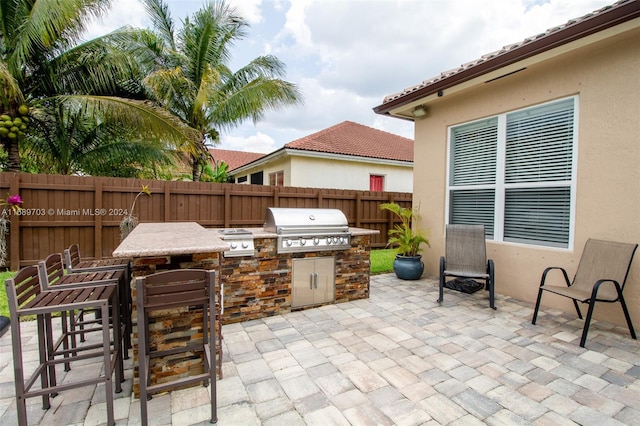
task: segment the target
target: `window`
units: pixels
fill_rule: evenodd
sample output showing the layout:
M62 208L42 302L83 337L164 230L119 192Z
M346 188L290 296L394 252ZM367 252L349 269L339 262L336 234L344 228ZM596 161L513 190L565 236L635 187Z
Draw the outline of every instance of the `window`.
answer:
M274 186L284 186L284 172L283 170L272 173L269 174L269 185Z
M263 177L263 173L261 170L260 172L252 173L250 176L250 184L255 185L262 185L264 184Z
M576 116L577 98L573 97L450 128L448 192L449 223L485 224L488 238L500 241L569 248L572 240L573 200L575 193Z
M370 191L375 191L380 192L384 191L384 176L380 175L370 175Z
M237 183L246 183L248 179L248 178L245 174L245 176L238 177L237 179Z

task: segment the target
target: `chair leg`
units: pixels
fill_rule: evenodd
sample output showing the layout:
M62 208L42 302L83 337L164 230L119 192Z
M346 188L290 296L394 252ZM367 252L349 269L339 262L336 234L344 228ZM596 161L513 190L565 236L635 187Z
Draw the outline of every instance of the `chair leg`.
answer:
M105 374L105 393L107 409L107 424L110 426L115 425L113 391L111 352L110 342L109 321L109 307L107 303L102 306L101 317L103 340L103 359ZM114 341L117 336L116 325L114 325ZM113 343L117 345L117 341ZM114 324L116 321L114 317Z
M61 320L61 331L63 335L62 338L63 349L66 351L70 347L74 349L76 348L76 344L75 335L72 333L75 329L75 322L73 318L74 314L75 315L74 311L60 312ZM71 370L70 363L66 362L64 365L64 371L67 372ZM64 358L68 358L69 354L65 352ZM76 355L75 351L72 355Z
M44 314L43 325L44 329L44 333L41 338L39 337L40 342L46 349L45 355L49 366L49 382L51 387L57 386L57 380L53 354L54 350L54 346L52 326L52 319L51 314ZM61 312L61 316L65 314L64 312ZM52 394L52 396L56 396L57 394Z
M491 259L488 262L488 267L489 279L487 283L489 287L490 307L496 311L495 300L495 274L494 263Z
M592 316L595 303L594 301L590 301L589 304L588 312L584 322L583 331L580 343L580 347L585 347L586 340L589 327Z
M217 368L216 355L216 337L217 333L216 326L216 320L217 312L215 302L215 296L213 291L210 291L208 323L209 333L209 369L211 388L210 398L211 410L211 423L217 423L217 377L216 372ZM206 312L206 306L204 306L202 311ZM205 320L204 326L206 331L207 325ZM222 351L221 346L219 351ZM207 346L205 346L206 351Z
M579 318L579 319L583 319L580 308L579 307L578 302L574 299L572 299L574 306L576 310L577 314Z
M37 316L37 329L39 344L39 361L41 366L43 366L41 374L41 387L44 388L49 387L52 379L55 385L55 365L48 362L49 360L47 354L47 343L46 341L48 332L46 322L51 320L50 316ZM43 395L43 409L50 409L50 397L54 397L58 394L54 392L54 393Z
M437 301L438 303L442 303L443 301L443 294L444 282L445 278L444 276L445 262L445 258L441 256L440 260L439 271L439 297Z
M542 285L539 289L539 290L537 298L531 323L534 325L536 324L538 312L540 306L542 294L544 290L543 291Z
M12 344L15 380L16 398L16 405L18 421L18 426L27 425L26 399L24 397L24 370L22 352L22 347L20 323L19 318L10 321ZM46 395L43 395L43 408L48 409L45 405L45 399ZM38 330L40 333L40 318L38 321ZM42 351L40 351L40 355L42 358Z
M637 340L636 334L631 320L630 315L628 310L624 299L620 291L619 294L620 301L625 317L631 336L634 340Z
M140 294L138 294L138 308L137 313L138 335L138 352L139 374L139 397L141 412L141 424L146 426L148 423L147 402L148 400L146 387L148 381L147 376L148 372L147 359L147 345L146 336L147 332L146 323L146 319Z

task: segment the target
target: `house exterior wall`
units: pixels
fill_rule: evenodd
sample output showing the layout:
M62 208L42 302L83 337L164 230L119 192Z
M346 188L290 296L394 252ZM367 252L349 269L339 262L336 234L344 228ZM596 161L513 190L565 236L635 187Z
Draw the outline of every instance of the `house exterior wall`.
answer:
M291 181L293 186L302 187L361 190L369 190L369 179L371 174L384 176L384 191L399 192L412 192L413 176L412 166L404 167L385 164L380 164L309 157L296 156L291 158Z
M384 176L384 191L397 192L412 192L413 178L413 168L409 166L401 166L335 159L298 156L287 156L269 163L261 165L234 177L249 176L253 173L264 171L263 184L269 186L269 173L284 170L284 185L289 186L313 188L324 188L354 190L369 190L369 178L371 174ZM246 183L251 182L248 177Z
M442 97L429 104L429 116L415 123L414 172L414 203L422 206L422 228L429 229L431 246L425 250L424 257L427 274L437 276L439 259L444 253L444 228L446 220L447 137L450 126L574 95L578 96L578 110L576 210L573 249L557 249L510 243L487 241L487 253L496 263L496 292L534 303L543 270L549 266L564 266L572 278L587 238L594 238L635 243L640 243L640 80L638 73L640 65L640 24L634 29L529 66L523 71L447 96L446 90ZM636 253L625 291L625 296L635 328L640 328L640 253ZM594 317L624 325L624 319L619 304L598 304ZM575 311L569 299L547 294L542 299L543 306L559 308L571 312Z

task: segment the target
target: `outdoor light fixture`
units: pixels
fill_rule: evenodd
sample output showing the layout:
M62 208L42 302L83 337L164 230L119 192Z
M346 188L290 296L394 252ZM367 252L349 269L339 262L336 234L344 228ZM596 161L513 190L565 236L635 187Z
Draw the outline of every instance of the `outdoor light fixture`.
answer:
M414 118L419 118L423 117L427 115L427 110L425 106L423 105L419 105L414 108L411 113Z

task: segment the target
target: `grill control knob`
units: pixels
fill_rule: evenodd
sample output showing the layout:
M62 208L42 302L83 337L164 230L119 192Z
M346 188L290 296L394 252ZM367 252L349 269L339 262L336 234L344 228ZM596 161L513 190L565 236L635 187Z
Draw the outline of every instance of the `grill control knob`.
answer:
M320 241L319 238L315 237L313 239L313 243L314 245L318 245Z
M237 243L233 242L230 243L230 248L233 249L239 248L238 247Z
M326 242L329 246L332 242L332 239L329 235L327 238L326 236Z
M300 245L303 246L306 244L306 240L303 238L301 238L300 241Z
M286 245L290 247L291 245L292 247L292 241L290 239L286 239L285 242Z
M243 241L241 245L243 246L241 247L245 249L249 247L249 243L245 241Z

